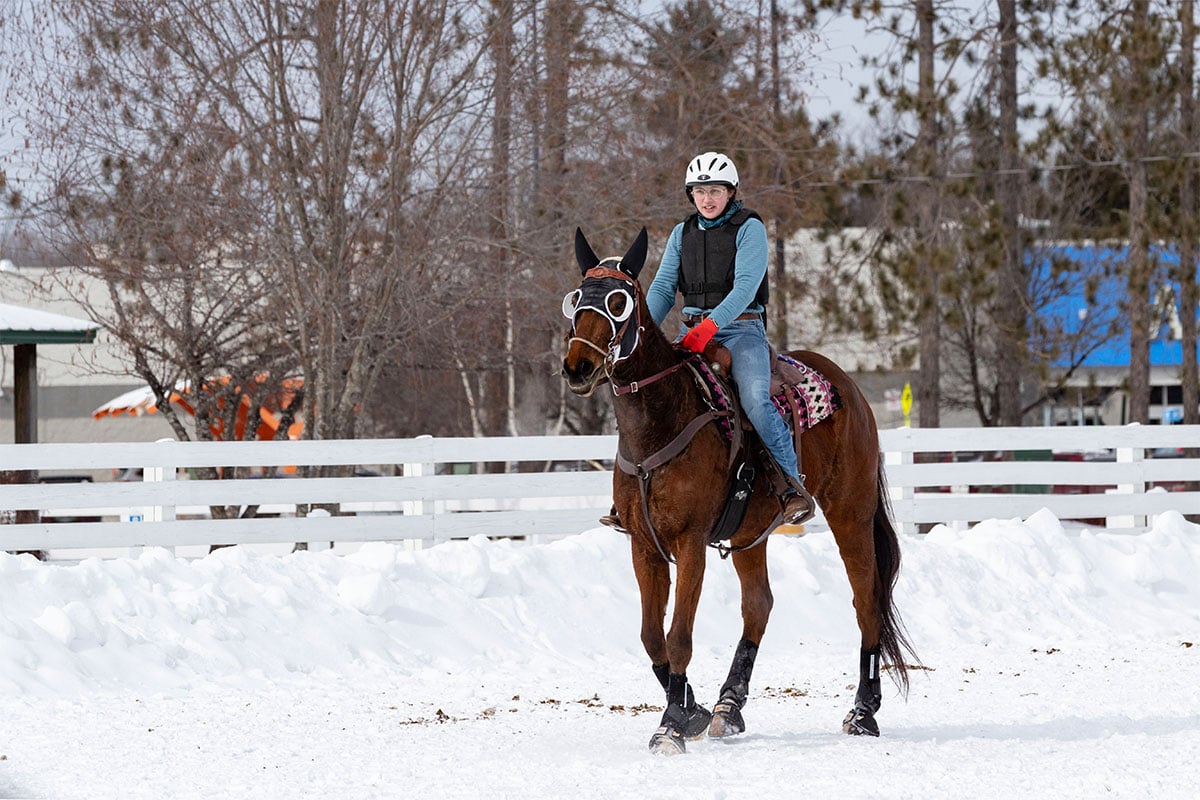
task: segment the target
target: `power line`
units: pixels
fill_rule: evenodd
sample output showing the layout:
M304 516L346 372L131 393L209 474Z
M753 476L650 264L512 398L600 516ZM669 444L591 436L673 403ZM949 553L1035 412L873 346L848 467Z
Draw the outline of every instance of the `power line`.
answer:
M1158 163L1200 159L1200 151L1175 155L1155 155L1132 159L1114 159L1063 164L1038 165L1014 169L985 170L965 172L950 172L943 175L899 175L805 182L806 187L839 187L844 188L862 186L913 183L928 183L996 177L1011 175L1024 175L1110 167L1122 167L1140 163Z

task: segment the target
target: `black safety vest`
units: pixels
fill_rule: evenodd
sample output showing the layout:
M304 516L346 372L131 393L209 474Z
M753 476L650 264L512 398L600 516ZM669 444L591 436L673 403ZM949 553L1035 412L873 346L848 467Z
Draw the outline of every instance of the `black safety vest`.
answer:
M756 212L742 207L725 224L706 230L699 227L699 214L693 214L684 220L681 238L681 257L679 289L687 306L710 310L719 305L733 288L735 268L736 238L741 225L749 218L762 219ZM765 274L755 296L755 301L766 307L769 293L767 276Z

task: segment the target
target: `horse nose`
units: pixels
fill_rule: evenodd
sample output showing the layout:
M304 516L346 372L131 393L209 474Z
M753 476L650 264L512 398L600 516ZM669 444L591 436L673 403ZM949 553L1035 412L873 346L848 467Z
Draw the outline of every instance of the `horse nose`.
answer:
M595 366L588 358L581 359L573 368L568 359L564 358L561 375L571 383L580 383L595 371Z

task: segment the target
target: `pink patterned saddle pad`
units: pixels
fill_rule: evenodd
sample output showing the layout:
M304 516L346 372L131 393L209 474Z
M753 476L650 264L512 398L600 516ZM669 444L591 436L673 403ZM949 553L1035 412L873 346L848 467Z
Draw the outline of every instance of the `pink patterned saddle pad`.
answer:
M843 406L838 391L825 376L813 368L781 352L777 357L777 368L772 381L773 403L785 421L791 422L792 418L790 398L794 402L798 413L795 421L801 431L808 430L831 415Z
M840 396L829 380L817 370L785 354L778 354L775 369L772 374L772 400L777 410L790 427L793 423L791 401L795 402L797 413L795 421L802 431L808 430L842 407ZM706 392L713 407L723 411L732 407L733 393L726 381L719 378L703 358L695 357L690 363L699 382ZM727 439L732 439L732 431L728 418L722 418L718 423Z

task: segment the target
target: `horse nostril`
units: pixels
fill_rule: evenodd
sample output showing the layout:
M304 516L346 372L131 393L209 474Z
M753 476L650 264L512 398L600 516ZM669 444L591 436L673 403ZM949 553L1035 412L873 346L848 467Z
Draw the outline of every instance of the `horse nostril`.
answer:
M561 373L563 377L573 382L578 382L592 374L595 368L590 360L586 359L582 359L572 368L566 359L564 359Z

